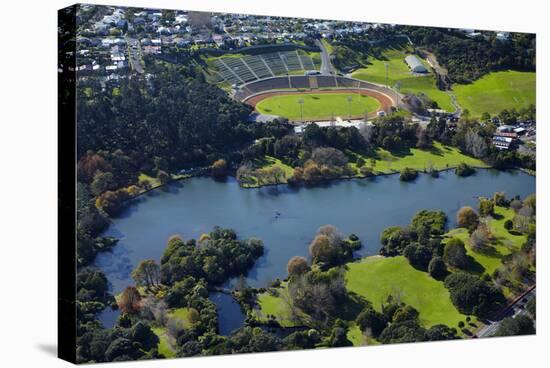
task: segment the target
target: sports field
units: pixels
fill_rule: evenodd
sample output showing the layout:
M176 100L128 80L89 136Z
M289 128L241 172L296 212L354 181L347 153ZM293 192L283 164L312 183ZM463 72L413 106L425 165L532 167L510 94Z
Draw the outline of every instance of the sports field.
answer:
M451 327L457 327L459 322L465 320L466 316L461 314L452 303L448 292L443 283L432 278L428 273L417 270L411 266L406 258L402 256L387 258L379 256L365 258L359 262L348 264L348 270L346 274L346 285L348 290L357 294L372 302L374 308L379 311L389 295L399 298L403 302L412 306L419 311L421 324L428 327L438 324L445 324Z
M468 109L473 117L479 117L482 113L497 114L503 110L513 108L520 109L536 103L536 73L532 72L506 71L500 72L493 72L470 84L466 85L454 85L453 90L458 102L463 109Z
M360 117L378 110L381 106L380 102L375 98L357 93L335 93L316 93L284 94L271 96L260 101L256 104L256 110L263 114L282 116L290 120L329 120L338 117L345 119L349 117ZM299 101L304 101L301 105Z
M386 69L385 65L388 64L388 84L394 88L399 84L399 91L403 93L411 93L415 94L424 93L427 97L436 102L440 108L448 111L452 113L455 109L451 103L451 98L447 93L438 89L435 83L435 77L432 72L424 76L416 76L411 74L410 70L404 60L406 56L412 53L412 49L406 46L400 47L390 48L384 51L380 60L373 57L369 58L371 64L367 67L356 70L351 77L380 84L386 84ZM428 64L422 60L427 69L431 70Z

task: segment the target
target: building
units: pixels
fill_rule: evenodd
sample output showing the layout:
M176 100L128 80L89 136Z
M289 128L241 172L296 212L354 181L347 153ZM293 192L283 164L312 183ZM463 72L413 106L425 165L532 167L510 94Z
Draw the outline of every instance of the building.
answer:
M427 69L426 68L420 61L417 56L413 55L408 55L405 59L405 61L413 73L427 73Z
M503 150L509 150L515 148L517 143L518 136L516 133L506 132L498 132L493 135L492 144L497 148Z

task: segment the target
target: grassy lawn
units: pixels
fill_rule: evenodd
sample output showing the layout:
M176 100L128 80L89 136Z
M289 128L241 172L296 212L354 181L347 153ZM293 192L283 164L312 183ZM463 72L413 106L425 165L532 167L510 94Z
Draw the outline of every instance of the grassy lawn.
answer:
M515 250L519 250L528 237L521 235L512 234L504 228L504 222L509 219L511 220L514 215L513 210L497 206L495 209L495 218L489 219L489 226L494 237L490 251L485 252L481 252L473 250L469 242L469 236L468 231L464 228L453 229L444 236L448 238L455 237L461 239L465 244L467 252L476 262L470 271L477 273L486 273L490 275L499 267L501 266L503 257L510 254Z
M444 145L435 141L430 149L421 149L413 148L406 152L392 152L377 147L374 166L370 157L354 153L349 154L362 157L366 161L365 166L371 167L375 174L385 174L399 171L406 167L412 168L418 170L423 170L431 164L435 170L441 170L455 167L462 162L475 167L489 167L480 160L466 155L462 153L456 148ZM357 168L353 162L352 167Z
M175 352L172 347L169 341L169 339L166 333L166 329L164 328L159 327L155 327L151 329L159 338L158 348L158 352L162 354L167 358L174 358L175 356Z
M454 85L453 90L461 107L469 110L472 116L476 117L480 116L483 112L487 112L491 114L497 114L504 109L509 109L514 108L519 109L536 103L536 74L532 72L503 71L491 73L476 81L467 85Z
M414 269L409 263L405 257L401 256L389 258L376 256L365 258L359 262L348 264L348 270L346 274L346 285L348 290L357 294L372 302L375 309L380 311L382 302L383 304L389 295L399 297L401 301L416 308L420 314L420 321L426 328L441 323L458 329L458 321L465 321L466 316L460 313L452 303L448 291L441 282L434 279L427 273Z
M275 96L260 101L256 106L256 110L265 114L282 116L292 120L302 120L301 108L298 102L300 99L304 99L303 108L303 120L330 119L333 117L339 117L346 118L351 114L353 116L362 116L366 113L378 110L381 104L374 98L354 93L310 93L306 94L294 95L296 94ZM348 97L352 99L350 104Z
M411 74L410 70L404 60L406 56L412 53L412 48L404 46L388 49L382 53L382 59L369 58L370 64L365 68L361 68L355 71L351 76L355 78L380 84L386 84L386 69L385 64L388 63L388 84L393 87L399 83L399 90L403 93L411 93L416 94L423 93L438 104L440 108L451 112L455 110L451 102L450 96L445 92L438 89L435 83L435 75L431 72L424 76L416 76ZM429 71L430 69L429 65L424 63Z
M280 325L284 327L292 327L298 325L291 317L290 307L289 306L287 300L289 300L288 295L287 283L282 283L281 288L271 289L276 291L279 295L272 295L267 292L262 293L258 295L257 301L259 308L254 310L254 315L257 320L261 322L268 322L268 315L272 315L275 316Z
M168 317L170 318L174 318L180 321L186 326L189 324L189 308L184 307L182 308L178 308L173 310L168 313Z
M173 347L174 343L167 333L166 328L164 327L152 327L152 331L159 337L158 349L159 353L163 354L167 358L172 358L176 355L175 351ZM189 312L189 308L178 308L172 310L167 314L169 318L173 318L178 320L182 322L185 327L189 324L188 317Z
M253 163L256 170L269 170L270 168L277 167L281 168L284 172L285 176L283 180L279 183L286 183L288 178L293 175L293 168L285 164L280 160L271 156L266 156L260 159L255 159ZM275 184L268 180L264 180L261 176L252 176L248 178L252 181L249 183L243 183L242 186L246 188L250 188L259 187L263 185Z

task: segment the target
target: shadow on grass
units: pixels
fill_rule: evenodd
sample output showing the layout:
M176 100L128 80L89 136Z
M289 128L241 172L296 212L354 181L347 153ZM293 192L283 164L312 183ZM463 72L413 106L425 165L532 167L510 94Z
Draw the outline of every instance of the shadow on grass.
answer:
M503 215L496 213L494 213L490 216L494 218L493 219L497 220L501 220L505 217Z
M355 319L359 313L363 310L368 303L365 299L353 292L348 292L348 295L343 303L339 304L338 308L334 316L341 319L350 321Z
M476 274L482 274L485 272L485 268L471 256L468 256L468 263L465 270Z

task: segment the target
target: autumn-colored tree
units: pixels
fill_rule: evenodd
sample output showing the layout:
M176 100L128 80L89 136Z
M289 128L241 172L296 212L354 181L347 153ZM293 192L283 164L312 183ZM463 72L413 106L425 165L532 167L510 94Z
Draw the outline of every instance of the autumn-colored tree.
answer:
M307 262L306 258L298 256L293 256L289 261L287 265L287 269L288 273L290 276L295 275L300 275L309 271L311 269L310 268Z
M333 250L330 244L330 239L325 235L317 235L310 244L309 249L310 255L315 259L325 262L329 260L332 255Z
M112 169L111 165L101 156L97 154L92 152L88 152L87 154L81 157L77 165L77 172L78 180L82 182L90 183L93 179L96 172L100 171L105 173L111 171Z
M127 200L130 199L132 195L130 193L136 194L140 191L136 186L137 191L134 190L131 185L130 189L124 188L119 189L115 191L107 191L99 195L96 199L95 204L97 208L102 210L111 215L116 214L121 208L122 203Z
M122 312L132 314L139 312L141 305L141 296L139 292L136 287L132 286L128 286L123 292L118 300L118 305Z
M215 178L224 178L227 174L227 164L226 160L222 159L218 159L212 164L211 169L212 176Z
M477 213L471 207L465 206L460 209L457 213L457 223L460 227L464 227L471 231L473 231L477 226L479 222L479 217Z

